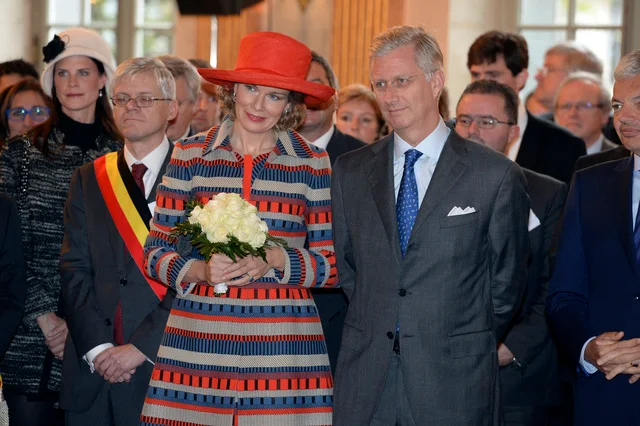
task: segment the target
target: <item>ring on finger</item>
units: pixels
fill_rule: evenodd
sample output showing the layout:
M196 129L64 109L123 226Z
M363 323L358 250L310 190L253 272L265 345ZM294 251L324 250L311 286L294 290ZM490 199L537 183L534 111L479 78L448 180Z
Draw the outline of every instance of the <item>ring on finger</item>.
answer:
M250 275L247 273L244 274L249 278L249 282L253 282L254 280L254 278Z

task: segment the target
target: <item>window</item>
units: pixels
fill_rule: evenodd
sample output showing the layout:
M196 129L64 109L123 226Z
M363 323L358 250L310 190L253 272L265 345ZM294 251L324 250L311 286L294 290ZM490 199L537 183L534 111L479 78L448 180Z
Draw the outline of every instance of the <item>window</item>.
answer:
M96 30L109 43L118 62L125 60L132 56L155 56L174 52L174 32L177 11L174 0L132 0L128 1L108 0L47 0L48 4L47 29L48 41L52 38L54 34L70 27L81 26ZM126 16L134 16L133 24L127 24ZM120 5L128 10L119 10ZM118 52L119 47L124 51Z
M621 56L623 27L624 0L520 0L519 29L528 42L530 60L529 65L530 77L522 93L528 94L536 87L535 73L543 64L545 51L555 43L566 40L574 40L588 47L596 56L602 60L604 67L604 81L613 82L613 71Z

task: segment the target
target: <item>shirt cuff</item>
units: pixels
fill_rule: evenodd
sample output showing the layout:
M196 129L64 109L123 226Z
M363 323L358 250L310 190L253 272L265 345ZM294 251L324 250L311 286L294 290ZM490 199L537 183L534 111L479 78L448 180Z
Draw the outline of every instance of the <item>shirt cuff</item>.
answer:
M595 373L598 369L593 365L585 360L584 355L587 346L592 340L596 338L596 336L594 336L586 341L582 348L580 355L579 363L583 370L587 375L591 375Z
M90 350L83 358L83 359L89 366L91 373L95 372L93 361L97 356L105 350L115 346L111 343L105 343L97 346Z

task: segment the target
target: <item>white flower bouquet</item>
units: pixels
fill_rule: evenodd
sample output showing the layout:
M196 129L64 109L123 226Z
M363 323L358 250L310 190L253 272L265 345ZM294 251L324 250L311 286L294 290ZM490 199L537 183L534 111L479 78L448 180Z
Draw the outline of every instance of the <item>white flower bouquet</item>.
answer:
M226 193L219 193L205 204L191 201L187 204L187 214L188 220L181 223L172 229L171 233L173 237L184 236L188 237L191 244L208 262L212 255L218 253L224 254L234 261L249 255L259 256L266 261L266 248L273 245L287 247L286 241L269 235L267 225L257 214L257 208L236 194ZM214 288L215 295L219 296L227 292L228 288L227 283L219 283Z

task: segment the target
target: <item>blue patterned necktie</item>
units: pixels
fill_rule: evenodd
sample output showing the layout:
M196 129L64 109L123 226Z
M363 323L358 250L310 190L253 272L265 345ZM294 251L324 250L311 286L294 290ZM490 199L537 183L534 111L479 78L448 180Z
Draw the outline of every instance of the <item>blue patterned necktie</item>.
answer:
M401 252L404 257L419 207L419 201L418 192L414 168L415 163L422 154L419 150L411 149L405 152L405 161L404 170L399 190L396 207Z

